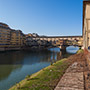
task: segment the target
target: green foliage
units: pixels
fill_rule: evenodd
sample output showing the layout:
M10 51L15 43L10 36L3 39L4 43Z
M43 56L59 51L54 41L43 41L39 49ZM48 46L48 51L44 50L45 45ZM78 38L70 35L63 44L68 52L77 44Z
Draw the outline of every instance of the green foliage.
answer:
M53 65L53 62L51 60L50 65Z
M27 74L26 79L28 82L30 80L30 76L32 75L28 75Z
M77 54L84 52L83 51L83 49L79 49L77 52Z
M21 88L21 84L19 82L17 85L17 89L20 89Z

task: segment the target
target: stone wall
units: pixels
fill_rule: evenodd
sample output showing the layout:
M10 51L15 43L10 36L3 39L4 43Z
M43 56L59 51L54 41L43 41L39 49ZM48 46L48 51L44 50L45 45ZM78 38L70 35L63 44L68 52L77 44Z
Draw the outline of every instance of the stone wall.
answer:
M17 47L13 48L0 48L0 51L5 51L16 50L21 50L21 48L20 47Z

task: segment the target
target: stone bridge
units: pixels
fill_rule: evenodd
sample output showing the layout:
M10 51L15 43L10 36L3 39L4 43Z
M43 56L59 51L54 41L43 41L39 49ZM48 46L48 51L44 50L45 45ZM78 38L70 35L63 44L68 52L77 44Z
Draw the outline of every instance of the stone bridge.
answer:
M47 41L51 42L55 45L59 45L60 46L65 45L63 46L68 45L75 45L82 46L83 44L83 40L82 36L41 36L39 37L33 37L33 40L36 40Z

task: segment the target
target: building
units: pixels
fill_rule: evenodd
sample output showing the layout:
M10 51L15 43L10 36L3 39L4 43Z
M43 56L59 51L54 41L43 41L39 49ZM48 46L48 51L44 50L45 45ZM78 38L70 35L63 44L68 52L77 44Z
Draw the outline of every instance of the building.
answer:
M28 34L24 36L26 36L26 41L25 45L28 46L32 46L33 41L34 41L31 35L29 36Z
M7 47L10 45L10 39L11 39L10 35L11 31L10 27L6 24L4 23L0 23L0 48Z
M84 2L83 0L83 44L84 48L88 48L90 45L90 1L85 0Z
M11 38L10 43L11 47L21 47L25 45L25 36L22 32L21 30L11 30Z
M38 37L40 36L36 33L32 33L32 36L34 37Z
M25 34L26 40L26 44L24 45L29 46L38 46L40 42L41 45L41 42L39 38L38 39L39 35L37 33L33 33L31 34L30 32L29 34Z
M0 25L0 51L8 50L12 49L13 51L13 48L20 48L24 46L25 44L25 39L26 41L25 36L24 34L23 34L21 30L16 30L12 29L6 24L1 22Z
M33 36L30 32L29 34L25 34L26 37L33 37Z

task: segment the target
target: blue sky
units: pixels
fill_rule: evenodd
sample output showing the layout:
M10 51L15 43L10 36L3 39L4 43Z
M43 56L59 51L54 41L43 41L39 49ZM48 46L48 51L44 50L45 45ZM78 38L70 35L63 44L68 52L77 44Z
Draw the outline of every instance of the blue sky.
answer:
M0 0L0 22L2 22L7 24L12 28L17 30L18 29L22 30L24 34L31 33L38 33L40 35L48 35L52 36L56 35L61 36L78 35L82 35L82 18L83 4L83 0Z

